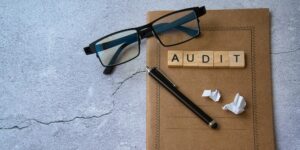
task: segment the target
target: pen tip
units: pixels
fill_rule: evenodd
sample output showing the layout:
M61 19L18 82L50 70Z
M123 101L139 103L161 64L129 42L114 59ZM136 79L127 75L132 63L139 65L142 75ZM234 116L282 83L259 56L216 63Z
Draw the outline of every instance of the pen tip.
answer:
M150 67L146 66L147 73L148 72L150 72Z

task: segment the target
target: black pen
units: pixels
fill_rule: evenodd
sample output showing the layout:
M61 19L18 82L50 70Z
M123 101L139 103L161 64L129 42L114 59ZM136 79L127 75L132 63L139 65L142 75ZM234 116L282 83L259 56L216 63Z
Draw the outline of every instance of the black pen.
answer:
M164 75L155 67L154 68L150 68L147 66L146 68L150 76L154 78L156 80L171 93L183 104L187 107L201 119L212 128L214 129L218 127L218 124L209 116L202 110L189 99L184 95L177 89L175 84L174 84Z

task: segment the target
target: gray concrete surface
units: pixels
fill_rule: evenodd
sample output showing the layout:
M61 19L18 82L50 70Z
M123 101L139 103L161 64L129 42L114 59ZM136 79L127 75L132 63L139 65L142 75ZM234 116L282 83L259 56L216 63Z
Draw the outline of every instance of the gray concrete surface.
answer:
M300 93L300 57L299 26L300 4L298 0L280 1L246 0L196 1L189 0L149 1L107 1L83 0L65 1L54 0L45 1L29 0L25 1L9 0L0 0L0 150L10 150L71 149L91 150L95 149L106 150L118 150L145 149L145 75L143 71L145 64L145 45L137 59L118 68L112 76L106 76L102 74L103 70L95 56L85 56L81 48L101 36L120 29L141 25L146 22L146 12L150 10L169 9L179 9L194 6L206 5L207 9L240 8L256 8L265 7L270 8L272 15L272 63L275 125L277 148L283 150L293 150L300 149Z

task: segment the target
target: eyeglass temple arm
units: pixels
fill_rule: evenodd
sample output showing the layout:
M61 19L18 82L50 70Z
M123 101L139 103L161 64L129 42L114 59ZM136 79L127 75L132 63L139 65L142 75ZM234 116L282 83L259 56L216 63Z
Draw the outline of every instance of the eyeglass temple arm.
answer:
M162 23L154 26L154 30L155 30L157 34L167 31L173 28L175 28L182 31L183 32L187 33L188 35L193 36L199 32L197 31L192 29L181 25L190 21L194 19L194 13L191 13L174 21L170 23ZM203 7L197 7L196 6L195 11L197 18L205 14L206 13L206 9L205 6L201 6ZM145 30L146 33L143 34L142 38L147 38L153 36L153 34L151 31L151 29Z
M109 63L109 65L113 64L117 61L118 57L124 48L131 44L132 43L128 44L130 43L125 43L123 44L118 48L116 52L111 59ZM103 74L111 74L113 71L115 66L109 66L105 67L105 68L103 72ZM98 54L97 57L99 57Z
M174 28L180 31L184 32L189 35L192 36L193 36L198 33L198 31L184 26L178 25L180 26L175 26ZM158 24L153 27L156 31L158 33L162 33L167 31L171 29L169 26L170 23L160 23L162 24ZM153 35L152 31L149 27L149 29L147 29L143 31L142 30L141 37L142 39L152 37Z

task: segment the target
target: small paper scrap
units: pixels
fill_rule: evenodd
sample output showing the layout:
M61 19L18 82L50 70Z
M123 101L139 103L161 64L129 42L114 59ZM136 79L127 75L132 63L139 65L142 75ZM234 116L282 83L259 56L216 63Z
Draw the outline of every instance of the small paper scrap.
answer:
M220 92L216 89L217 90L212 91L214 90L204 90L202 96L203 97L208 97L214 101L217 102L220 100L221 96Z
M235 96L234 101L231 103L227 104L223 106L223 110L228 110L232 112L237 115L242 113L243 111L244 113L244 109L246 105L246 102L243 96L240 96L238 92Z

